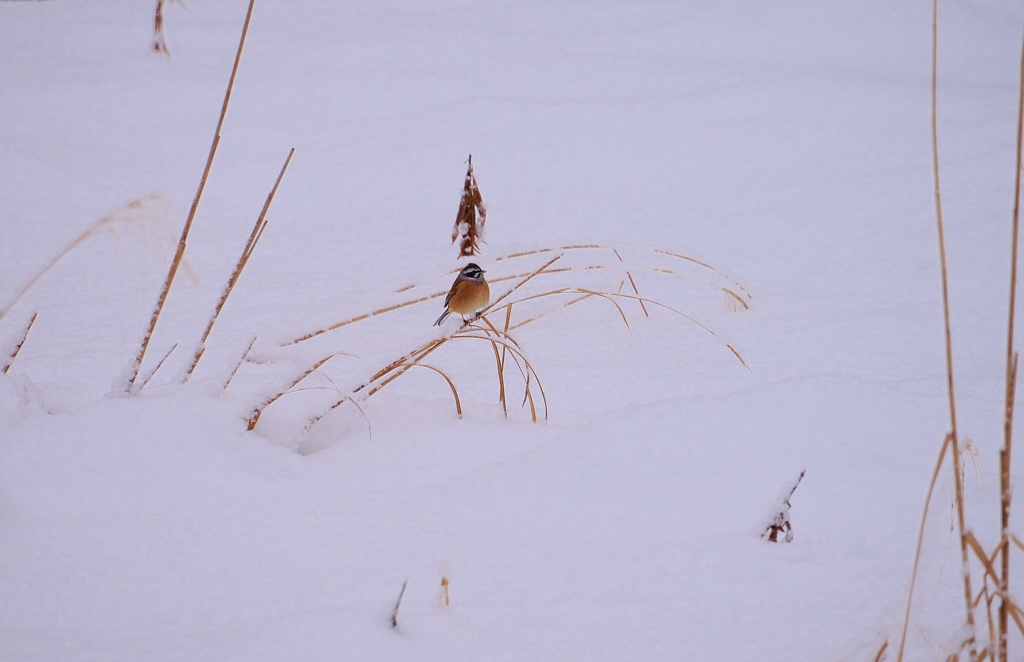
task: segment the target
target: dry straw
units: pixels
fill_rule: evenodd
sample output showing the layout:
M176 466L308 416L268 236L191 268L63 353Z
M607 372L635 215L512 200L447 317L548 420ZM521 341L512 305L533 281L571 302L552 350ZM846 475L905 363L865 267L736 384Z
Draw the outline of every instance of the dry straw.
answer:
M24 327L19 339L11 353L4 362L2 369L2 373L6 375L16 359L27 339L28 335L37 319L38 313L34 312L25 327Z
M226 89L220 114L203 173L179 241L177 249L164 283L161 289L148 326L134 360L126 376L126 392L131 395L138 391L135 383L157 323L186 248L188 236L207 182L221 137L221 132L238 70L255 0L250 0L231 74Z
M249 260L267 225L266 216L295 151L293 147L289 153L256 221L246 244L226 284L203 333L190 362L184 371L184 381L187 381L205 352L205 344L227 300Z
M932 47L931 114L936 211L940 250L946 348L947 377L951 428L942 445L929 487L922 517L898 656L898 661L903 659L911 608L930 501L947 452L951 452L954 466L955 504L960 535L961 563L965 597L968 634L960 650L949 656L950 661L958 659L962 650L966 649L971 661L992 659L1004 662L1008 659L1009 620L1024 635L1024 613L1011 597L1009 582L1010 572L1010 542L1023 551L1024 546L1009 529L1009 518L1012 501L1011 466L1013 415L1018 362L1018 354L1014 348L1015 309L1021 180L1022 142L1024 135L1024 44L1021 54L1012 232L1010 287L1008 315L1003 446L1000 450L1000 539L991 553L986 551L973 532L966 529L964 512L965 506L960 445L958 441L953 376L947 270L940 189L937 120L937 63L938 1L933 1ZM975 612L983 602L987 618L988 644L978 651ZM971 552L982 567L982 589L975 594L971 582L970 559ZM992 610L997 597L999 602L995 617ZM887 646L887 642L878 653L881 658Z
M159 214L153 210L153 204L162 200L162 196L151 194L133 200L111 213L99 219L61 248L28 279L0 309L0 319L7 315L23 296L51 269L64 257L91 238L95 237L107 232L118 232L124 230L134 223L152 224L159 219Z

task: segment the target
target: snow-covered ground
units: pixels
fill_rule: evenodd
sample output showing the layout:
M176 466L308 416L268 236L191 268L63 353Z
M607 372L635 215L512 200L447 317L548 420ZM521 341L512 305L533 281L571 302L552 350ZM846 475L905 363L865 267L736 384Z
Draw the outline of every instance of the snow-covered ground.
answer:
M171 59L149 52L153 2L0 2L0 307L62 246L103 217L115 217L58 263L0 321L0 345L9 346L34 311L39 319L0 388L0 657L4 660L627 660L873 660L885 640L894 660L926 489L948 422L929 120L931 3L923 2L350 2L258 0L212 175L142 372L181 344L137 398L110 395L137 348L202 172L246 10L245 1L168 4L164 13ZM968 522L987 546L996 539L1018 74L1024 9L1015 2L941 2L939 118L960 429L979 450L967 467ZM550 420L532 424L518 376L509 377L510 412L502 416L490 345L454 340L429 358L459 387L462 419L441 376L414 370L356 407L345 404L306 433L303 423L392 360L436 336L437 297L291 346L281 344L305 332L448 287L459 262L449 240L469 153L488 207L488 241L480 258L496 297L557 252L498 260L518 252L583 244L617 247L568 251L560 263L574 270L534 279L521 293L576 286L615 292L629 271L641 293L692 317L717 335L665 309L620 300L629 328L611 302L596 298L556 312L552 298L515 306L512 320L550 313L513 333L543 381ZM955 647L964 609L946 468L934 499L908 638L909 660L943 659ZM193 379L177 381L289 150L297 150L270 212L268 227L217 324ZM765 544L759 531L776 498L806 468L792 500L793 543ZM265 412L254 432L245 430L250 409L316 359L346 351ZM226 391L221 384L254 335L258 342ZM723 292L743 286L748 310ZM692 256L716 272L659 251Z

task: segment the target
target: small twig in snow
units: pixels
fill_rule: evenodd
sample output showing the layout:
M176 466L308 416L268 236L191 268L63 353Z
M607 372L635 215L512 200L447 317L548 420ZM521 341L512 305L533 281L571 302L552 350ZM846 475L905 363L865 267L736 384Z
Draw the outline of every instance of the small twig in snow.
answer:
M762 534L762 538L770 542L779 542L778 535L783 534L783 542L793 542L793 532L789 514L791 506L790 500L805 474L807 469L802 469L799 475L789 490L782 495L780 501L776 507L774 515L770 517L765 530Z
M398 625L397 618L402 600L408 584L408 578L404 583L395 605L391 620L391 624L392 628L397 629Z
M20 341L15 345L13 350L3 365L2 373L6 375L19 353L26 340L28 335L36 320L38 312L34 312L31 318L22 333Z

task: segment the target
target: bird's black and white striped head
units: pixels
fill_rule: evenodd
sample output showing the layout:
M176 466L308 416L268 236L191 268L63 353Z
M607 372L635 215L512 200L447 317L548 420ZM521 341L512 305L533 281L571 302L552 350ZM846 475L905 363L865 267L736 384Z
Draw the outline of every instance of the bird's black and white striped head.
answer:
M477 281L482 281L484 272L476 263L469 263L461 270L459 277L463 279Z

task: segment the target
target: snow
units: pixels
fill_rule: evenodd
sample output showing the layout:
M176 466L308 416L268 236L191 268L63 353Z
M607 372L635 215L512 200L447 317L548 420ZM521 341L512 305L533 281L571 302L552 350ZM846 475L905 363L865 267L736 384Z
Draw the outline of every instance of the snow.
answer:
M205 163L246 9L245 2L168 4L163 12L171 59L149 52L153 3L0 2L0 306L59 249L102 218L115 218L60 260L0 321L0 346L11 346L34 311L40 317L0 388L0 654L3 660L668 659L874 660L884 641L895 660L925 492L949 423L930 136L931 3L700 3L257 2L222 138L186 253L141 372L180 345L137 398L110 395L138 347ZM966 463L969 525L988 548L998 539L998 449L1001 444L1021 10L1014 2L940 2L939 121L959 427L978 450ZM562 251L567 273L538 276L518 294L573 287L640 292L695 319L715 334L664 308L620 300L628 327L612 304L595 298L561 311L555 298L515 306L512 321L548 313L513 333L545 387L550 417L533 424L518 375L508 377L509 416L501 414L490 344L454 339L429 357L459 388L461 419L445 380L430 370L412 371L356 407L344 404L306 432L306 423L388 363L452 329L433 329L443 299L434 298L291 345L286 341L375 309L446 291L460 264L449 238L469 154L488 210L488 239L479 258L495 298L558 252L498 260L513 253L588 244L603 248ZM944 659L957 645L964 616L947 465L931 504L905 659ZM270 224L210 336L202 362L187 385L177 382L289 150L297 150L268 216ZM792 543L762 542L760 525L804 467L807 472L791 500ZM343 352L264 412L255 431L245 429L250 412L315 361ZM254 335L258 340L227 390L221 387ZM722 288L751 294L740 307Z

